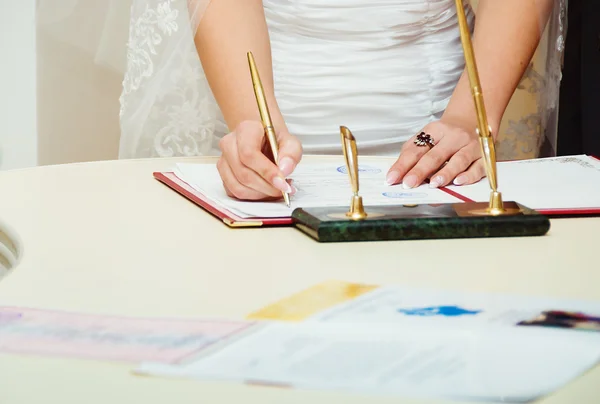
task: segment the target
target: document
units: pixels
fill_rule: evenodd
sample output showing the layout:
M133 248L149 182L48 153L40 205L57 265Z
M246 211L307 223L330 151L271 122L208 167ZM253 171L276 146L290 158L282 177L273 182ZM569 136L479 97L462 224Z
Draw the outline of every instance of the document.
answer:
M352 190L343 157L332 159L330 163L300 164L292 175L293 185L298 191L291 198L291 207L287 208L281 201L271 202L244 202L227 196L215 164L176 164L175 174L214 203L243 218L258 217L289 217L297 207L349 206ZM430 189L427 184L408 190L403 189L401 185L389 186L384 182L391 163L390 159L372 159L359 166L360 193L363 197L365 206L444 203L458 203L462 201L439 189Z
M0 307L0 352L19 354L30 354L113 361L137 362L149 360L168 363L175 362L242 331L251 326L250 322L242 322L210 320L159 319L105 316L13 307Z
M503 162L497 164L499 189L505 201L515 201L535 210L548 211L591 210L595 212L600 210L600 160L585 155ZM301 163L291 177L298 192L291 197L291 207L287 208L281 201L269 202L244 202L226 195L217 169L214 164L177 164L173 171L178 177L199 192L213 204L242 218L265 218L290 217L295 208L350 206L351 188L344 160L341 156L331 158L328 163ZM430 189L428 183L407 191L402 185L388 186L385 182L386 174L394 159L370 157L361 159L359 172L360 190L365 206L405 205L447 203L460 203L470 199L479 202L489 202L490 189L487 177L474 184L462 186L449 186L443 189Z
M497 166L499 191L502 192L504 201L516 201L532 209L540 210L551 209L600 208L600 160L584 155L536 159L507 162L499 162ZM476 184L465 186L450 186L449 189L477 202L488 202L490 191L488 180L484 179Z
M299 323L273 323L265 325L217 350L204 353L193 359L175 366L157 363L143 363L135 372L149 375L243 382L295 388L337 391L339 392L426 398L507 402L522 402L536 399L552 392L595 365L600 357L599 335L592 333L573 334L564 331L528 328L499 330L447 328L424 325L407 328L380 324L343 324L303 322Z
M520 322L530 320L546 311L556 311L584 313L589 316L600 317L600 302L577 301L562 299L540 298L506 294L499 294L406 287L399 285L382 286L361 284L332 280L311 287L251 313L248 317L253 320L297 321L314 322L362 324L389 324L405 328L424 326L440 327L444 326L468 329L513 328Z
M354 323L377 323L396 324L403 327L428 325L436 327L447 326L469 329L482 328L514 328L518 323L531 319L545 311L557 310L567 312L580 312L600 318L600 303L594 302L579 301L498 294L452 291L420 288L410 288L392 285L380 287L345 302L314 313L306 318L306 321ZM254 316L256 320L261 316Z

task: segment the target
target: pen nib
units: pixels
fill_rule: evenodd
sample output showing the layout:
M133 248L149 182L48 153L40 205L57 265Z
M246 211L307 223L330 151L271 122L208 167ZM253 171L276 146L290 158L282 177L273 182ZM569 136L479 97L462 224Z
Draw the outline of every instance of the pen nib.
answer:
M291 204L290 203L289 194L285 193L283 193L284 199L285 202L287 207L290 208Z

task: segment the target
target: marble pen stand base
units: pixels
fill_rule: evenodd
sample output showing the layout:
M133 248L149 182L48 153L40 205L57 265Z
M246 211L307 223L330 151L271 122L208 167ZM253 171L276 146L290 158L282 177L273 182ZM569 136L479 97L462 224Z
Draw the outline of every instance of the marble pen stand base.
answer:
M501 215L477 214L472 211L486 209L488 203L468 203L364 207L368 216L362 220L354 220L346 216L349 207L296 208L292 215L294 226L298 229L319 242L345 242L368 241L406 240L468 238L512 237L543 236L551 229L549 219L535 211L514 202L505 202L504 206L509 209L521 209L517 214Z

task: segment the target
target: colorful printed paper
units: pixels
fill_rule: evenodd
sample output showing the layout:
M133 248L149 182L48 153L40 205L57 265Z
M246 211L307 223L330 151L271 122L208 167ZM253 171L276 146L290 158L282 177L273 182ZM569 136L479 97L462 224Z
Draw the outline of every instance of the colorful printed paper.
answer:
M31 354L126 362L155 361L173 363L240 332L250 327L253 323L231 321L120 317L82 314L56 311L6 307L0 307L0 352L20 354Z

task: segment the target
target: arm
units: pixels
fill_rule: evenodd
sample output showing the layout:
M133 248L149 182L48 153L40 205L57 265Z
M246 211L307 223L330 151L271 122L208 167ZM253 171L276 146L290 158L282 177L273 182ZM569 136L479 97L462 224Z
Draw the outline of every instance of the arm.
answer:
M281 113L275 100L270 42L262 0L212 0L201 19L195 38L195 44L209 84L231 132L222 138L219 145L222 153L216 164L227 194L238 199L253 200L280 198L283 192L293 193L293 189L286 180L301 159L302 149L300 142L289 134ZM264 89L272 121L277 133L279 148L279 161L274 163L263 151L265 137L251 79L247 56L249 50L253 53ZM189 0L192 8L199 0Z
M212 0L201 20L195 38L195 44L209 84L229 128L233 131L242 121L261 121L252 87L246 53L251 50L255 58L268 101L270 112L274 125L278 131L285 129L283 118L275 100L274 91L270 42L262 0Z
M503 115L513 94L537 47L552 9L554 0L479 0L473 40L473 45L489 122L492 128L494 138L497 134ZM468 78L466 71L460 79L442 119L467 128L476 128L476 116Z
M492 129L492 135L496 137L505 111L512 96L536 49L553 5L553 0L479 0L473 40L473 45L489 123ZM402 182L405 188L412 188L422 183L427 177L431 177L430 185L434 187L444 186L453 182L458 185L476 182L486 175L481 159L481 151L475 133L477 119L468 76L465 70L459 80L448 105L440 121L430 123L422 130L432 135L436 146L428 153L428 148L415 146L412 141L406 143L397 162L393 165L388 173L387 181L390 185Z

